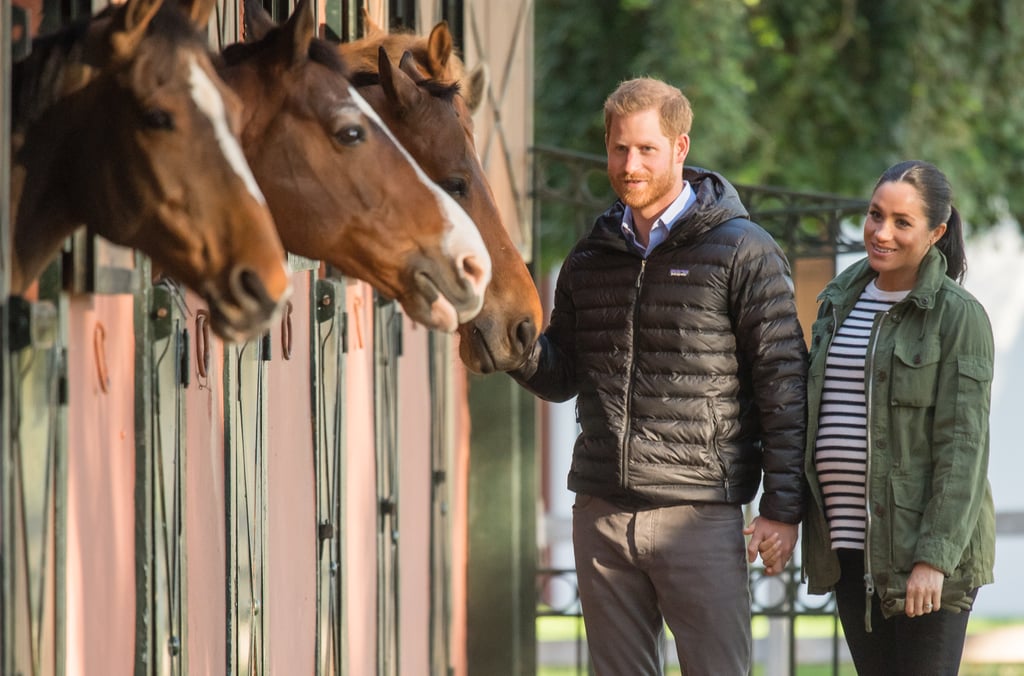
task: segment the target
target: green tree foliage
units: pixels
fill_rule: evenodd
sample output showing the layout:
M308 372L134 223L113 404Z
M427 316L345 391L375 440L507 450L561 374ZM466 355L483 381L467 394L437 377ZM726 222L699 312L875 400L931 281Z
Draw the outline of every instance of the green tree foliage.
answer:
M536 7L536 143L603 155L602 101L620 80L644 74L676 83L691 99L695 112L689 163L721 170L735 182L774 185L789 189L866 197L878 175L894 161L916 157L933 162L950 176L959 208L976 231L994 222L1004 209L1024 222L1024 2L1019 0L667 0L538 0Z

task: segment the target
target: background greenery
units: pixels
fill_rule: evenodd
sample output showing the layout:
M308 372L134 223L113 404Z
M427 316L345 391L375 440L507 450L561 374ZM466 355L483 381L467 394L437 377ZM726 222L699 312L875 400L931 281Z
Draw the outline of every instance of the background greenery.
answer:
M736 183L772 185L792 189L866 198L879 173L900 159L919 158L933 162L949 176L956 193L956 203L975 231L983 230L1007 212L1023 221L1024 211L1024 3L1019 0L623 0L538 0L536 7L536 144L603 154L603 100L619 81L642 74L662 78L679 86L691 100L695 111L689 163L719 170Z

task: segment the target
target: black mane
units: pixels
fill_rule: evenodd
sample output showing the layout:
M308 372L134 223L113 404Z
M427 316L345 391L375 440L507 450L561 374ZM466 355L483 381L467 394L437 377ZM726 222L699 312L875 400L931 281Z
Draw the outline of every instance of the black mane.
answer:
M449 83L434 79L424 79L416 83L434 97L444 100L451 103L460 90L460 85L456 82ZM375 71L363 70L351 74L348 79L357 89L381 84L380 74Z
M12 114L13 128L17 130L34 119L58 99L61 80L68 66L82 61L81 48L90 20L85 18L55 33L35 38L32 43L32 52L14 64L12 70Z
M75 22L53 33L33 38L31 53L14 64L12 70L12 116L14 129L20 129L37 118L65 94L63 81L73 66L86 67L85 39L93 21L116 20L115 14L121 6L110 5L92 16ZM205 38L175 3L164 2L147 26L146 35L158 35L172 44L192 44L195 48L206 50Z
M275 43L281 34L282 28L276 27L260 40L253 42L241 42L230 45L223 49L221 56L226 66L234 66L253 58L269 50ZM330 43L315 37L309 45L308 56L310 60L344 76L348 75L346 65L337 51Z

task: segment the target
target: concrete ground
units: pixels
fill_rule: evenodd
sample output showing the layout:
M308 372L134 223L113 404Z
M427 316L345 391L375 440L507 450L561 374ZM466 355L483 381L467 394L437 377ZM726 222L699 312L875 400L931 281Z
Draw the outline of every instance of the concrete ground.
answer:
M963 658L963 664L980 665L992 664L1009 665L1020 665L1020 674L1024 676L1024 624L1000 628L969 635L966 641ZM586 645L579 646L573 641L543 642L538 645L538 663L547 666L571 666L578 663L581 651L585 656ZM802 664L828 664L832 658L833 643L831 639L824 638L800 639L797 646L797 661ZM767 639L757 639L754 646L754 658L756 662L763 664L772 659L770 654L779 652L771 650ZM839 640L839 657L841 663L850 664L850 658L844 642ZM674 647L670 643L667 647L669 664L676 664ZM1001 669L1000 674L1011 673Z

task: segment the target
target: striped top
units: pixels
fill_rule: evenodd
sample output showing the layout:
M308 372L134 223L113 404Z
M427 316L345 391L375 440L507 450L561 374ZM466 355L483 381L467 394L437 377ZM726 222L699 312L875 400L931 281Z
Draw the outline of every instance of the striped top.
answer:
M863 549L865 536L865 482L867 457L865 387L865 358L874 319L878 313L885 313L897 302L905 298L909 291L886 292L878 289L873 280L864 290L851 312L838 329L826 356L824 380L814 458L823 495L833 549Z

